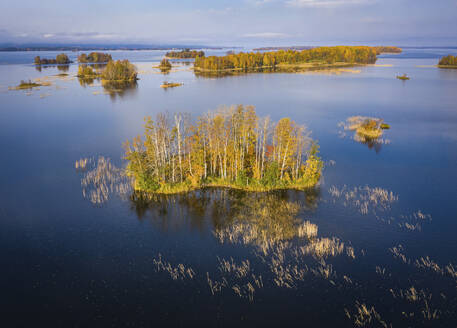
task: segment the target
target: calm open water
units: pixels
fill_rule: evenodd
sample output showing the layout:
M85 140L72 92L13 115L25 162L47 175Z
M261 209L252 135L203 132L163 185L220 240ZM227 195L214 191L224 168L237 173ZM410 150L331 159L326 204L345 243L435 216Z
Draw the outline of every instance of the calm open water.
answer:
M67 71L52 66L38 71L30 63L35 55L55 57L53 52L0 53L0 280L3 327L55 326L60 327L118 326L130 327L177 326L278 326L353 327L358 322L368 327L457 327L457 71L434 68L440 55L457 53L456 49L406 49L402 55L382 55L376 65L336 73L276 74L254 74L216 78L196 77L186 64L165 76L153 69L165 52L157 51L112 52L115 59L126 58L136 63L140 72L137 86L123 92L106 94L98 82L83 87L76 78L77 64L70 65ZM273 192L275 208L267 208L272 212L291 201L300 204L297 221L309 221L318 227L317 238L273 234L285 220L278 219L277 227L259 227L254 218L237 219L237 209L252 207L261 196L225 190L211 190L157 199L147 203L129 199L129 193L112 191L105 202L95 204L83 194L82 181L103 155L119 168L124 165L122 143L143 132L143 117L161 112L187 112L194 117L228 104L254 105L259 116L270 115L274 121L286 116L308 127L318 141L325 166L321 185L311 192ZM390 126L379 144L368 145L355 142L351 133L337 124L355 115L383 118ZM21 81L39 78L52 84L30 92L7 90ZM313 246L328 239L337 245L334 254L317 254ZM75 169L75 162L81 158L94 158L85 172ZM185 83L180 87L166 90L159 88L163 81ZM394 77L405 72L412 78L404 83ZM252 235L252 231L263 231L262 238ZM224 269L225 260L232 264L230 269Z

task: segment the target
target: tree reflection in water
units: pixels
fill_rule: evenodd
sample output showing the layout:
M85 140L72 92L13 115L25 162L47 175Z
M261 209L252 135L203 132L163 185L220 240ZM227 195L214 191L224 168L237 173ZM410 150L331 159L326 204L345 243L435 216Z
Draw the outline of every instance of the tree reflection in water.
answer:
M119 97L119 98L123 98L127 96L131 96L135 94L137 91L137 86L138 86L136 81L110 81L102 80L102 87L104 88L105 92L109 94L111 99L114 101L115 100Z

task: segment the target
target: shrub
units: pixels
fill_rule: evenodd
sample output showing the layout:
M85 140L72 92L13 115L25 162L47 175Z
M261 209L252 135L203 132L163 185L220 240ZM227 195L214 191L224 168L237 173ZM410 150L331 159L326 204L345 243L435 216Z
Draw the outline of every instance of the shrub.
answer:
M136 67L127 60L119 60L117 61L109 61L106 67L101 74L102 79L110 81L132 81L137 80L137 74Z

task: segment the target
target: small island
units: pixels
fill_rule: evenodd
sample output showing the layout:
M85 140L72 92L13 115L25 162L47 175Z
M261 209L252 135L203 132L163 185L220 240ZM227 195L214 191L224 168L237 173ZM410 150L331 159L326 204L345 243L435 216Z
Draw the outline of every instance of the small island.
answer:
M404 81L409 80L410 80L410 77L407 76L407 74L402 74L404 75L397 75L396 78Z
M128 162L125 173L133 179L135 190L148 193L171 194L209 187L222 187L252 191L266 191L278 189L293 189L302 190L316 186L320 180L323 163L318 156L318 145L311 139L305 127L296 123L289 118L283 118L276 123L271 122L268 117L264 118L258 117L253 106L239 105L209 113L199 118L192 124L188 115L176 114L171 118L164 114L159 114L154 122L149 116L145 120L145 128L144 141L140 136L123 144L126 150L125 157Z
M184 84L182 83L174 83L165 81L160 87L163 88L171 88L181 86Z
M119 60L115 61L109 61L105 69L101 72L100 76L103 80L113 82L129 82L137 80L137 71L136 67L127 60Z
M106 63L112 60L112 56L111 55L107 53L95 52L91 52L88 56L84 53L78 56L78 62L83 63Z
M168 58L187 59L189 59L199 57L204 57L205 55L206 54L202 51L191 50L187 48L181 51L177 52L178 51L173 51L167 52L165 56Z
M168 59L164 58L161 61L159 66L157 67L160 68L162 70L170 70L172 67L172 65Z
M261 70L276 71L281 71L288 70L297 71L311 69L339 67L370 64L376 63L378 52L375 47L359 46L336 46L334 47L319 47L300 51L292 50L282 50L271 52L257 52L232 54L223 56L196 57L194 66L194 70L198 73L210 73L219 74L223 72L253 72Z
M383 134L383 130L390 129L390 125L385 123L384 123L383 119L367 117L358 116L354 116L347 119L347 124L345 125L345 129L356 132L356 136L364 141L368 140L372 140L380 138Z
M84 65L80 65L78 68L78 69L77 77L80 78L86 79L87 78L92 79L100 75L96 72L92 67Z
M51 59L41 58L40 56L36 56L34 59L35 66L36 65L52 65L67 64L71 63L71 62L69 58L66 54L62 53L58 55L57 55L55 59Z
M440 59L438 66L440 68L457 68L457 56L448 55Z
M48 82L40 82L40 83L29 80L27 81L22 80L18 86L9 88L9 89L14 90L26 90L31 89L37 87L44 86L48 86L51 84Z
M392 46L377 46L375 47L378 55L381 54L387 53L388 54L397 54L402 53L402 49L398 47Z

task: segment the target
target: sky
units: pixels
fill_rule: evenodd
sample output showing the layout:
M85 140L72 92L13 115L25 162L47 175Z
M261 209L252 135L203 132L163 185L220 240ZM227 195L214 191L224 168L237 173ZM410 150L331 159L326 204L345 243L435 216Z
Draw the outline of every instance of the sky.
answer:
M137 44L164 45L169 44L225 46L333 45L338 44L434 45L457 46L457 0L191 0L132 0L128 1L108 0L73 1L39 0L0 0L0 43L24 44L28 43L105 44Z

